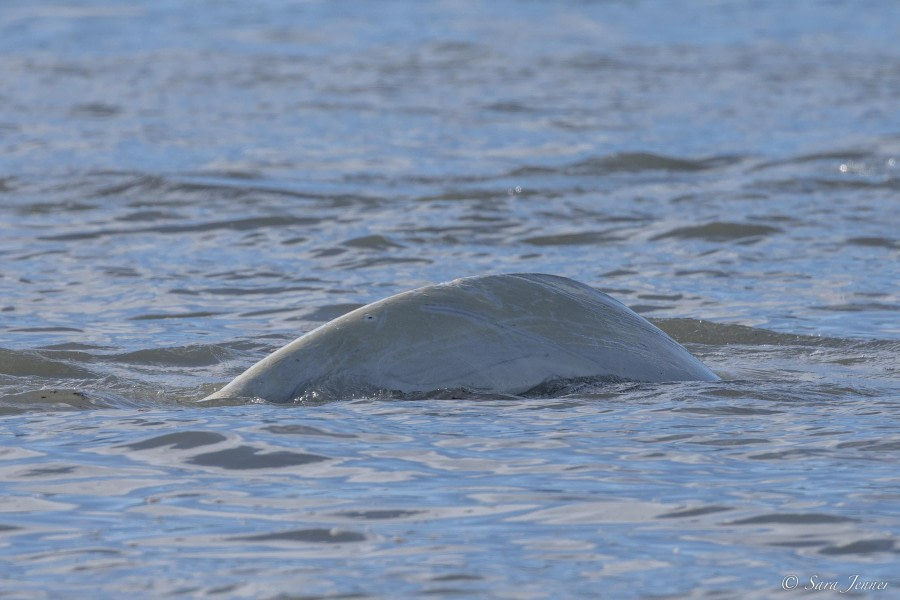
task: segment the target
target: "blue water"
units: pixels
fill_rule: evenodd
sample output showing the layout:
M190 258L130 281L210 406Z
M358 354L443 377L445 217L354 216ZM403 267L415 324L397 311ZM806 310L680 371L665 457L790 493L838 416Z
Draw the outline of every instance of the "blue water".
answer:
M856 577L882 589L850 590L874 598L894 598L897 588L900 409L900 259L900 116L900 7L884 2L500 2L487 3L181 2L0 3L0 302L0 594L10 598L228 597L757 598L846 591ZM620 384L519 398L434 393L418 399L348 398L329 403L196 405L200 399L279 346L350 309L410 288L468 275L522 271L560 274L598 287L650 318L724 378L716 383Z

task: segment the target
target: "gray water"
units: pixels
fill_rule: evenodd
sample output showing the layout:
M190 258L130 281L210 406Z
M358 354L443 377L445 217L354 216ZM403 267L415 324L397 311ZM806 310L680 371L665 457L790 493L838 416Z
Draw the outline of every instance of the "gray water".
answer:
M659 1L583 2L170 2L0 3L0 567L1 597L440 598L758 598L807 596L897 598L900 543L900 292L900 5L891 2ZM716 383L573 385L522 398L438 392L419 398L349 398L318 405L195 404L201 398L283 343L352 308L410 288L468 275L523 271L562 274L610 293L662 327L724 378Z

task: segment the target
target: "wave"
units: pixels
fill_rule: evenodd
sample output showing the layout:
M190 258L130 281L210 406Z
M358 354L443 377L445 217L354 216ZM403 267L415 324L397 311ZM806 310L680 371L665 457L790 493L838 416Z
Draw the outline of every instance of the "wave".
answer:
M757 239L784 231L780 228L772 226L749 223L723 222L716 221L700 225L679 227L651 237L651 242L668 238L691 239L702 239L714 242L725 242L737 240L747 240L751 238Z
M586 176L596 176L620 173L637 173L649 171L691 172L710 170L734 165L743 161L744 157L737 155L723 155L697 159L674 157L648 152L619 152L584 159L557 167L535 166L525 166L514 169L507 174L508 177L522 177L538 175L555 174Z

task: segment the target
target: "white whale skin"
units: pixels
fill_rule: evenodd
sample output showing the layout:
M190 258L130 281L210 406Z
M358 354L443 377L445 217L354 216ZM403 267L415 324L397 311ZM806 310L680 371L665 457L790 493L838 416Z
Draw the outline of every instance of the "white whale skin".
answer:
M288 402L311 390L325 389L337 397L366 388L407 393L461 388L477 392L520 394L550 380L594 377L651 382L698 380L715 381L718 377L677 342L615 299L588 286L560 276L528 273L470 277L404 292L356 309L319 327L269 355L205 400L252 397L272 402Z

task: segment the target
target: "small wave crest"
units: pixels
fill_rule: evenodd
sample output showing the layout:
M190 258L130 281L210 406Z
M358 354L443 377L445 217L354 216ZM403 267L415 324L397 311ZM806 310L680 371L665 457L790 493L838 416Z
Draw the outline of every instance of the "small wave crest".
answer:
M698 159L675 157L647 152L620 152L591 157L557 167L535 166L525 166L517 168L508 174L511 178L535 175L558 174L582 176L599 176L620 173L638 173L650 171L691 172L710 170L730 166L742 161L743 157L732 155L716 156Z

